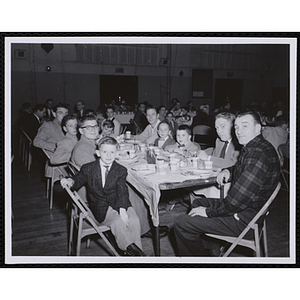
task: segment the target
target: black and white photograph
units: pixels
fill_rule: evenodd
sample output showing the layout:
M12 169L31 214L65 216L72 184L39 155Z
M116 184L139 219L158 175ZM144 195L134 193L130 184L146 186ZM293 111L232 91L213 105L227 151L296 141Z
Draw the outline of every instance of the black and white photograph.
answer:
M290 36L225 37L217 36L143 36L117 35L93 36L69 35L61 36L41 35L5 37L5 263L10 265L61 264L141 264L216 265L293 265L296 260L296 77L297 38Z

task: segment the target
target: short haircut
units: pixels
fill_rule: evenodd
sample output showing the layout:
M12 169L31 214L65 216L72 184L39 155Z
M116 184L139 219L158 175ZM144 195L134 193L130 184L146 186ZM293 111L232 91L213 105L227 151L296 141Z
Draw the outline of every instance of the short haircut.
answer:
M43 111L44 108L45 110L46 106L43 104L38 104L34 107L33 112L42 111Z
M70 110L70 106L68 104L62 103L60 103L56 105L55 106L53 110L54 112L58 111L56 110L61 107L62 108L66 108L64 109Z
M183 124L181 125L177 128L177 131L183 130L182 131L184 130L187 131L187 132L190 136L192 133L191 127L187 125Z
M84 105L84 101L83 100L79 100L78 99L77 104L80 103Z
M62 127L66 126L67 122L70 120L78 120L77 115L75 114L68 114L64 116L62 120L61 125Z
M115 126L115 125L113 121L109 120L105 120L102 125L102 127L106 126L108 128L113 128L114 130Z
M235 119L235 115L233 113L227 112L222 112L220 113L215 116L215 120L219 119L220 118L221 118L231 121L231 123L233 123Z
M172 111L168 111L166 115L167 117L170 113L172 116L173 117L174 116Z
M261 120L261 119L258 113L254 111L244 111L246 112L241 112L237 114L236 118L243 117L241 116L251 115L253 117L255 125L256 124L262 125Z
M106 136L108 137L104 137L98 141L96 146L98 150L100 149L101 145L107 144L108 145L117 145L118 143L116 139L112 137Z
M182 106L181 109L184 109L188 111L188 107L186 106Z
M142 107L141 106L141 105L145 105L145 106L147 105L143 102L142 102L138 104L138 108Z
M79 127L82 127L85 123L87 121L91 121L95 120L96 122L96 116L92 115L87 115L83 117L79 120Z
M146 108L146 112L150 109L154 109L156 112L156 108L152 105L148 105Z
M162 105L157 108L157 112L159 112L162 108L166 108L166 106Z
M157 130L158 128L158 131L160 127L163 123L164 124L168 125L169 131L170 129L170 125L168 121L164 120L162 121L158 124Z
M115 109L114 106L109 106L106 108L106 112L108 109L112 109L115 113Z

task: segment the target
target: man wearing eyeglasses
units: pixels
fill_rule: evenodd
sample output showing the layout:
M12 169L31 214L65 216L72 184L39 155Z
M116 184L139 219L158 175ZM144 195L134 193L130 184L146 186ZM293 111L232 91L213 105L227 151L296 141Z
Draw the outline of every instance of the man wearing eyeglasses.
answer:
M99 127L95 116L91 115L87 115L80 120L79 125L79 132L82 136L75 146L72 153L71 160L74 163L80 168L84 164L94 161L96 159L95 155L96 147L96 140L99 136Z

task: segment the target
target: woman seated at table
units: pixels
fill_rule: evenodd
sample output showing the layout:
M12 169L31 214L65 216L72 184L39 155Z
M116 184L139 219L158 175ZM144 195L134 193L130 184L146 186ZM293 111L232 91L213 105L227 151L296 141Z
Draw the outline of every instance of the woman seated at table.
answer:
M176 143L172 136L172 133L170 128L170 124L166 121L163 121L159 123L157 132L159 137L154 142L154 146L157 146L163 149L164 150L168 145L172 145Z
M176 133L176 137L177 143L176 143L172 145L168 145L165 149L166 151L171 152L175 152L179 154L184 155L186 152L188 156L191 156L198 152L198 151L201 150L200 145L191 141L191 129L189 126L185 125L180 125L177 130Z

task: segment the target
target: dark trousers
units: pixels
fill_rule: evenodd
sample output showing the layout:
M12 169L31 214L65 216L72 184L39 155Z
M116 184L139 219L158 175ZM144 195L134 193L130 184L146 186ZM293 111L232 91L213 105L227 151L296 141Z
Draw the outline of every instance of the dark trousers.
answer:
M209 233L230 236L238 236L242 231L247 226L233 217L235 216L221 217L211 217L213 218L197 216L192 217L188 215L181 215L174 221L174 232L177 244L178 252L178 256L206 256L210 254L205 248L203 241L203 237L204 233ZM213 206L215 201L223 201L219 199L202 198L194 200L192 207L202 206L207 207Z

